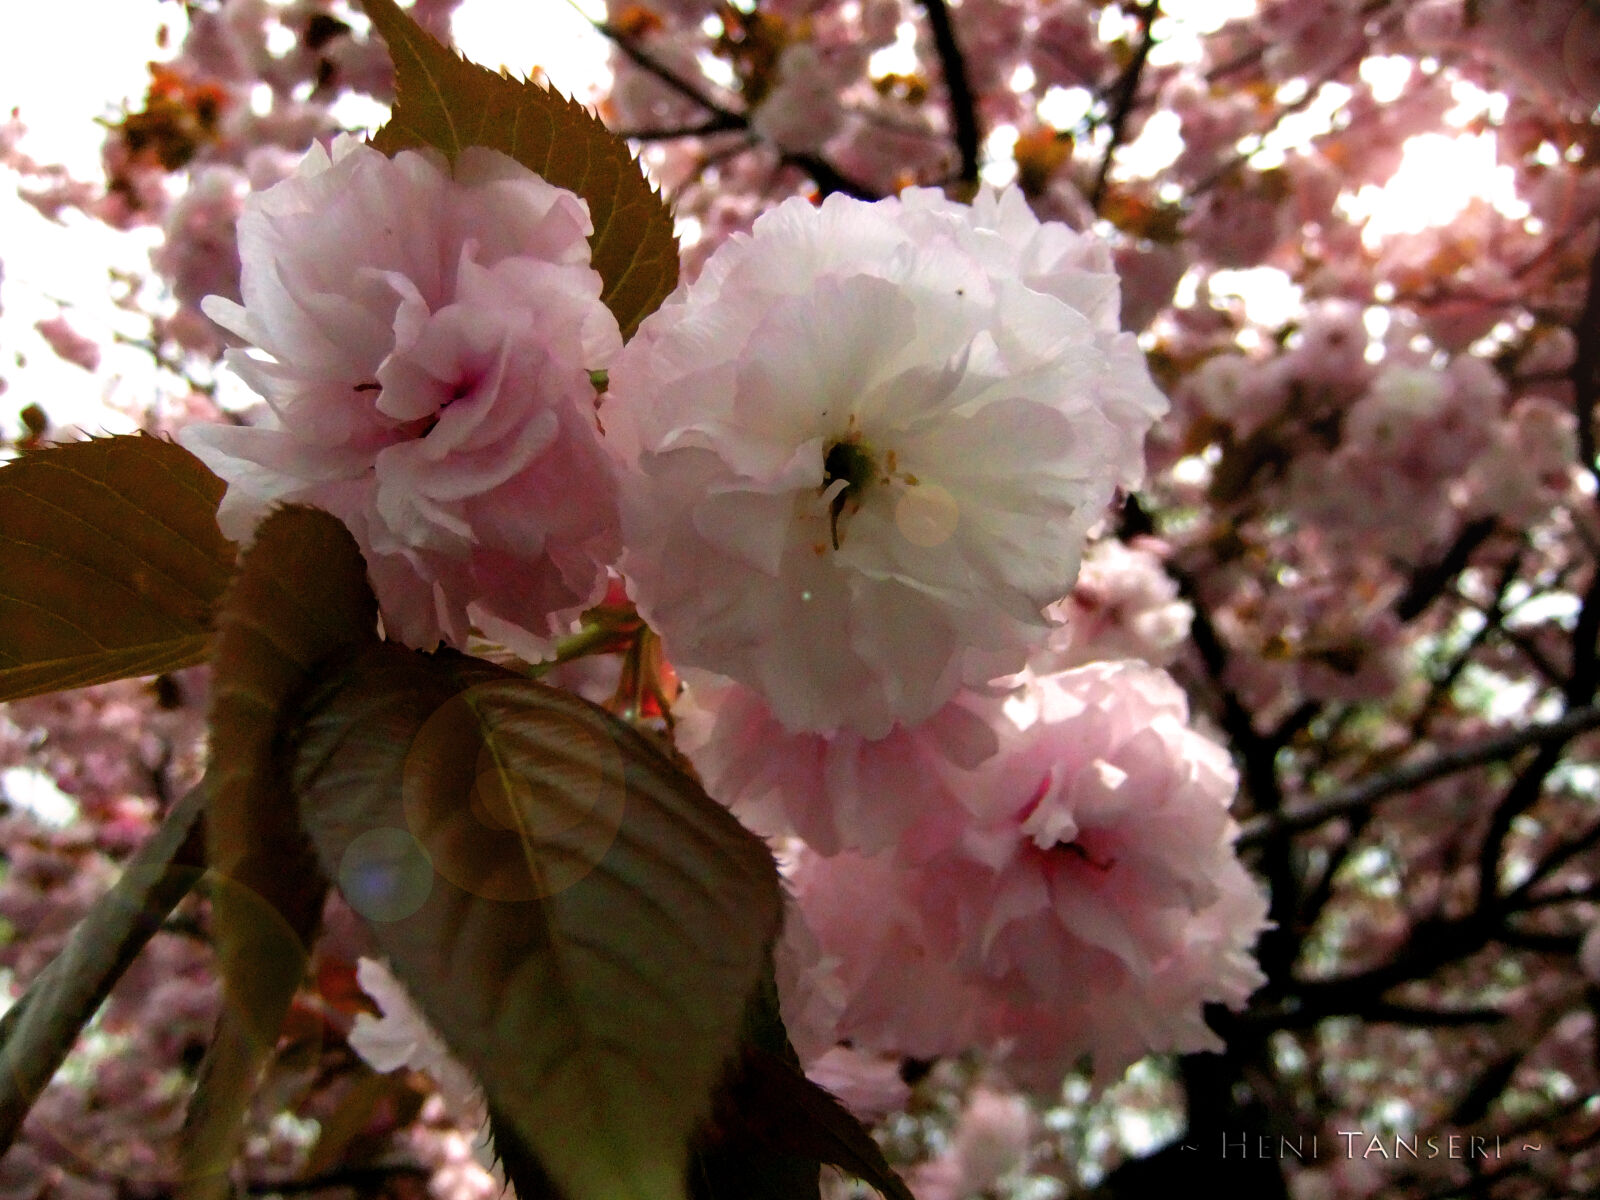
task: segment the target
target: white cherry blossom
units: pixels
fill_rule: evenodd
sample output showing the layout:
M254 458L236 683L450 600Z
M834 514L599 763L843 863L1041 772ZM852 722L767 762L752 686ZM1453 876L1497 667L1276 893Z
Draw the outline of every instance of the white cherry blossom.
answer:
M1020 192L984 190L970 208L925 188L872 204L832 195L817 208L799 198L782 204L713 254L701 276L648 320L614 366L601 421L623 464L624 573L642 614L659 630L674 661L721 672L759 691L777 720L794 732L850 728L872 739L930 717L962 685L1016 670L1052 625L1044 610L1072 587L1086 533L1117 489L1140 481L1144 432L1165 409L1133 337L1117 331L1118 285L1107 247L1092 237L1034 218Z

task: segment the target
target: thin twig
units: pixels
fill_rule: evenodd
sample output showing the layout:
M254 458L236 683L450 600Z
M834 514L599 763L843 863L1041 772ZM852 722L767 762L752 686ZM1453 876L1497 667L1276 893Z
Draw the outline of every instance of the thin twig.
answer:
M750 128L747 114L736 111L665 65L614 26L605 22L594 22L594 28L611 41L635 64L711 114L710 120L700 126L678 130L664 130L652 135L651 131L619 135L640 140L667 140L680 137L702 136L724 132L746 131ZM849 177L818 156L810 154L786 154L780 152L780 164L799 168L811 177L823 197L837 191L859 199L875 200L880 197L872 189ZM741 152L747 146L735 143L733 153Z
M746 117L720 102L666 66L611 24L598 21L593 26L612 42L636 65L708 111L739 126L746 124Z
M1418 762L1408 763L1304 806L1261 816L1246 822L1239 844L1253 844L1316 827L1328 821L1359 811L1387 796L1407 791L1462 771L1506 759L1524 749L1561 743L1600 726L1600 706L1578 708L1551 722L1533 724L1475 744L1459 747Z
M1114 158L1125 137L1127 122L1134 105L1143 71L1154 44L1153 25L1159 13L1160 0L1149 0L1138 10L1137 17L1141 27L1140 41L1117 87L1112 112L1110 139L1101 160L1089 200L1091 209L1098 212L1104 199Z
M1473 553L1493 532L1497 523L1494 517L1483 517L1464 525L1451 545L1438 560L1420 567L1413 573L1405 592L1395 603L1395 614L1401 622L1408 622L1421 615L1467 565Z
M706 137L723 132L744 130L747 126L744 121L730 114L718 114L708 121L699 124L666 129L624 130L615 131L615 136L631 141L644 142L656 142L687 138Z

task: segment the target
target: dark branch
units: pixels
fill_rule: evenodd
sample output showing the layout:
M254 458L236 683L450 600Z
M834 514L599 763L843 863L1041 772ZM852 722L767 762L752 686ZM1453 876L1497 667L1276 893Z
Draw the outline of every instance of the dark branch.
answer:
M1105 196L1110 172L1115 156L1125 137L1126 125L1134 104L1143 72L1154 43L1152 29L1160 7L1159 0L1149 0L1138 10L1137 17L1141 26L1140 40L1131 60L1122 75L1113 100L1110 139L1100 163L1095 182L1089 199L1091 208L1098 212Z
M1497 938L1497 925L1480 909L1458 919L1420 921L1414 925L1407 940L1386 961L1352 974L1332 978L1297 981L1298 1001L1295 1007L1282 1010L1277 1028L1308 1027L1329 1016L1362 1015L1378 1003L1384 993L1403 983L1425 978L1443 966L1474 954Z
M1535 757L1526 764L1508 787L1493 811L1478 857L1477 906L1482 911L1496 911L1502 902L1499 892L1501 852L1517 818L1535 804L1543 793L1546 779L1562 757L1565 738L1541 743Z
M1494 517L1482 517L1463 526L1453 543L1439 559L1415 571L1405 592L1395 604L1396 615L1403 622L1408 622L1421 615L1467 565L1472 554L1494 531L1496 524Z
M1600 246L1590 263L1586 297L1582 314L1573 329L1577 340L1577 349L1571 375L1574 391L1578 446L1581 465L1592 474L1600 470L1596 460L1597 453L1594 430L1595 408L1600 396Z
M945 84L947 101L960 164L958 177L961 182L976 185L979 179L979 155L981 139L977 118L976 102L968 80L964 58L956 40L946 0L919 0L926 13L940 61Z
M696 125L667 129L649 130L615 131L617 136L629 141L656 142L687 138L710 136L722 132L744 130L747 126L744 120L731 114L718 114L708 121Z
M247 1183L243 1190L248 1195L304 1195L328 1190L345 1189L376 1189L396 1179L410 1178L425 1184L431 1180L432 1172L426 1168L415 1164L340 1167L322 1174L298 1180Z
M1580 609L1572 634L1572 669L1565 691L1568 707L1590 704L1600 683L1600 662L1597 658L1597 640L1600 636L1600 564L1597 564L1583 596Z
M1570 888L1562 891L1545 893L1537 895L1525 894L1525 888L1519 888L1507 898L1507 911L1526 912L1580 902L1600 901L1600 880L1583 886ZM1592 845L1600 838L1590 837L1583 840Z
M1226 682L1228 650L1217 631L1193 578L1175 563L1168 566L1182 596L1193 608L1191 636L1221 703L1220 720L1240 769L1242 790L1256 813L1275 814L1282 808L1283 794L1277 773L1277 753L1283 744L1257 731L1251 714ZM1257 957L1270 982L1286 982L1299 952L1299 932L1294 918L1302 899L1300 880L1287 839L1265 843L1259 866L1268 884L1270 900L1268 916L1271 926L1257 944Z
M1589 827L1575 837L1561 842L1549 851L1529 873L1527 878L1507 895L1505 902L1507 909L1532 906L1531 894L1538 885L1553 877L1561 867L1600 844L1600 822ZM1552 903L1556 900L1542 899L1537 903ZM1574 899L1570 893L1561 899ZM1591 884L1588 889L1592 893L1596 886Z
M1380 1001L1364 1009L1359 1015L1366 1021L1416 1027L1446 1028L1499 1023L1506 1019L1505 1013L1493 1007L1449 1008L1437 1008Z
M794 166L805 172L814 181L822 197L838 192L860 200L873 201L882 198L873 189L843 174L821 157L810 154L784 154L781 160L784 164Z
M640 140L661 140L749 129L748 116L734 110L662 63L615 27L605 22L595 22L594 27L611 41L635 64L712 114L711 119L700 126L680 130L648 131L619 135ZM846 176L820 157L808 154L785 154L780 157L783 164L797 167L809 175L823 196L837 191L859 199L874 200L880 198L870 188Z
M1500 736L1444 752L1422 761L1405 764L1314 802L1296 808L1255 818L1245 824L1239 844L1252 844L1313 828L1326 822L1362 810L1381 799L1469 769L1503 760L1529 747L1558 745L1581 733L1600 727L1600 707L1583 707L1547 723L1532 724Z
M744 115L736 112L700 89L696 84L683 78L662 63L614 26L604 22L595 22L594 27L614 44L636 65L716 116L736 123L736 127L742 127L747 123Z

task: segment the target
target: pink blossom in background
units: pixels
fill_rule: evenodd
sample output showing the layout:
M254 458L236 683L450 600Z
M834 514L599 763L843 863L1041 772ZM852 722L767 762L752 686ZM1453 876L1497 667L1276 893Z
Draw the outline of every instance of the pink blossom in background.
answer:
M918 1167L911 1184L919 1200L962 1200L970 1195L991 1193L1006 1176L1024 1166L1036 1128L1036 1120L1025 1097L981 1084L970 1092L958 1120L951 1143L939 1156Z
M779 62L779 83L751 115L752 128L787 153L811 153L819 150L844 126L844 116L838 101L839 88L862 73L865 62L856 54L842 61L824 59L810 42L796 42L785 48Z
M1176 400L1197 412L1202 412L1230 426L1236 439L1243 440L1276 419L1282 411L1290 391L1289 371L1285 359L1257 360L1240 353L1224 352L1207 359L1185 378L1175 393Z
M1043 12L1033 33L1032 61L1043 84L1065 86L1093 86L1107 67L1109 55L1095 28L1095 13L1087 3L1073 1L1052 5Z
M1143 477L1143 434L1165 407L1132 336L1117 332L1118 284L1104 243L1033 216L1019 191L982 191L970 209L923 189L872 205L832 195L819 208L789 200L718 250L697 280L649 319L614 366L601 421L623 468L624 573L641 612L661 633L673 661L723 673L758 691L777 720L791 731L853 730L871 739L930 717L962 685L1016 669L1051 627L1042 610L1071 588L1086 533L1117 489Z
M1585 977L1595 983L1600 983L1600 922L1596 922L1585 934L1581 943L1578 956L1579 966Z
M1572 490L1576 476L1576 420L1571 410L1541 396L1531 396L1517 402L1503 420L1492 431L1492 442L1473 463L1467 477L1473 493L1472 508L1500 514L1507 522L1521 526L1532 524Z
M1105 538L1088 546L1074 590L1052 610L1064 623L1050 635L1045 648L1033 655L1028 666L1041 675L1096 661L1137 657L1158 667L1170 664L1189 635L1194 609L1178 595L1178 585L1164 570L1160 555L1164 548L1156 539L1140 539L1130 543Z
M1342 430L1343 445L1362 448L1391 460L1395 469L1419 481L1441 481L1456 478L1487 445L1492 427L1502 412L1506 386L1491 366L1476 357L1457 357L1442 369L1432 366L1386 365L1377 372L1366 394L1349 407Z
M97 341L78 332L64 316L58 316L37 321L34 327L58 357L91 373L99 368L101 347Z
M214 296L206 313L257 349L228 351L226 362L267 402L271 412L253 427L193 426L179 439L230 484L218 517L228 535L242 541L273 503L298 502L325 508L346 523L363 549L389 632L411 646L464 645L470 626L531 656L541 653L544 638L599 597L618 544L612 468L599 443L589 371L606 365L621 343L615 321L599 301L600 280L588 263L586 205L500 154L472 147L462 154L452 178L437 157L409 151L390 159L349 137L327 152L315 148L295 176L247 201L239 226L243 306Z

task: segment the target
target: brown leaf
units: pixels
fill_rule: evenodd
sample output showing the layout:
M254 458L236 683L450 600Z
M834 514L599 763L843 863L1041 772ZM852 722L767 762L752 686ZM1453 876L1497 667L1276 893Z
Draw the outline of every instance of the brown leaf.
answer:
M389 156L405 149L426 146L440 150L453 162L466 147L478 145L503 152L557 186L573 191L587 202L594 227L591 243L593 266L603 279L602 301L613 311L625 339L671 293L677 282L678 252L670 210L646 179L625 143L583 106L537 84L511 78L466 61L425 32L391 0L362 0L362 5L389 48L397 76L397 100L389 120L373 139L374 146Z
M32 450L0 469L0 679L0 701L174 669L202 661L209 646L212 610L233 571L234 548L218 531L214 516L225 486L185 449L161 439L140 435L101 438Z

